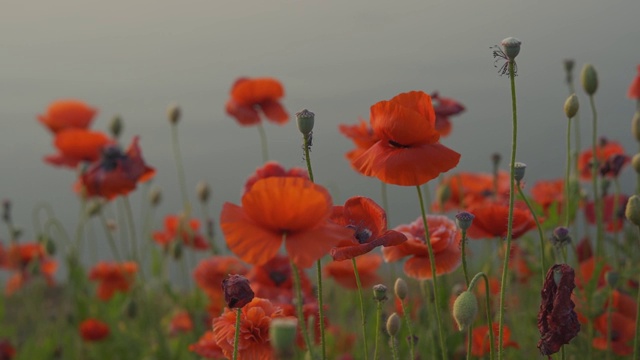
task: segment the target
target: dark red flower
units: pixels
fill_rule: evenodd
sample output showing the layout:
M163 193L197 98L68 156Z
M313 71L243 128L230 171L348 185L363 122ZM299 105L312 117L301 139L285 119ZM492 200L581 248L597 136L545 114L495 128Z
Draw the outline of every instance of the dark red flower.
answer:
M339 124L339 130L343 135L352 140L356 148L346 153L345 156L349 161L354 170L359 171L357 167L354 164L354 160L356 159L379 140L376 136L371 127L366 121L360 118L358 124L352 125Z
M246 276L249 279L251 286L255 293L256 297L264 298L268 299L274 303L291 303L295 296L294 291L292 271L289 258L283 254L279 254L263 265L258 265L253 267ZM307 298L312 301L313 297L311 281L303 270L298 269L298 274L300 279L303 298Z
M249 191L251 188L258 180L271 177L298 177L302 178L309 179L307 170L298 167L294 167L289 170L287 170L281 165L275 161L268 161L263 166L256 169L255 173L250 176L245 183L244 188L243 194Z
M434 211L448 211L456 209L467 209L490 198L504 199L508 198L510 183L510 176L508 172L500 171L496 179L493 174L465 172L449 175L438 185L438 194L442 194L442 204L437 201L433 203L432 207ZM495 193L496 180L498 194Z
M135 137L125 154L118 146L109 146L103 149L101 160L94 163L80 176L80 185L84 192L88 196L97 196L105 198L109 200L121 195L125 195L136 189L137 183L146 181L152 178L155 174L155 170L147 165L142 157L142 154L138 144L139 138Z
M542 355L549 356L559 351L562 346L569 343L574 338L575 338L580 330L580 324L578 321L578 317L574 309L575 305L571 298L572 292L575 287L575 274L573 269L569 266L565 264L556 264L549 269L546 276L541 293L542 299L538 316L538 328L541 335L541 338L537 345Z
M333 223L355 230L353 236L340 241L335 248L331 249L330 253L334 260L340 261L353 258L369 252L379 246L393 246L398 245L406 241L407 237L403 234L394 230L387 230L386 212L372 200L365 197L358 196L348 199L343 206L334 206L332 214L330 218Z
M54 145L57 149L59 153L52 155L48 155L43 159L47 163L56 166L74 168L82 162L94 162L100 159L101 153L106 146L114 144L114 141L105 134L101 132L74 128L69 128L56 133L54 141Z
M105 323L96 319L87 319L80 324L79 327L80 334L84 341L91 342L95 342L100 341L106 338L110 334L110 330L109 326Z
M253 300L254 296L254 293L250 286L249 281L245 276L234 274L222 281L222 287L227 305L230 308L241 308Z
M541 206L546 214L551 206L555 204L557 205L557 213L561 214L561 206L564 205L564 187L565 179L556 179L554 180L543 180L537 181L531 189L531 193L533 200Z
M133 262L116 263L100 262L92 268L89 274L89 279L95 281L99 282L97 293L97 295L101 300L108 301L113 296L116 291L123 292L128 292L132 285L135 279L135 274L138 269L137 264Z
M280 102L280 100L284 95L284 88L278 80L271 78L240 78L233 84L230 94L230 98L226 104L226 111L229 115L234 117L240 125L245 126L257 125L260 121L260 116L259 111L261 111L267 119L277 124L282 125L288 121L288 114Z
M472 206L468 211L475 215L474 221L467 232L468 237L473 239L494 238L496 237L505 238L507 234L508 217L509 209L508 203L501 201L486 201L486 202ZM512 239L517 239L537 226L528 208L522 203L516 202L513 214Z
M34 275L38 274L42 275L50 286L54 284L54 275L58 265L56 261L47 256L46 251L43 245L39 243L32 242L30 243L16 243L11 245L6 251L0 246L0 268L5 268L14 271L13 275L9 278L6 284L5 291L7 295L11 295L24 286Z
M197 285L206 293L211 300L218 300L222 295L222 290L220 285L225 278L230 274L238 274L242 275L246 274L248 270L246 265L239 260L238 258L230 256L213 256L211 257L200 261L200 262L194 270L193 275Z
M621 155L626 156L624 148L617 142L608 140L601 137L600 142L596 148L596 156L599 170L610 159L617 155ZM578 165L580 173L580 179L585 181L591 179L592 172L593 152L591 147L581 153L578 160ZM622 165L626 164L629 161L624 161L617 170L618 173L621 169ZM606 171L606 175L612 177L614 173Z
M49 106L46 114L37 116L39 121L51 131L57 133L62 130L71 128L82 129L88 128L97 111L96 109L79 100L72 100L59 100L52 103Z
M630 356L633 352L633 347L629 345L632 344L635 332L635 323L634 319L628 317L616 311L611 313L611 324L610 343L611 349L616 355L623 356ZM608 314L606 312L596 318L594 322L594 327L600 336L593 339L593 347L600 350L609 351L608 347L607 334L609 333L608 324Z
M436 91L431 94L435 113L436 116L435 127L442 137L448 136L450 134L452 127L449 117L460 114L460 113L465 111L465 107L457 101L451 98L440 97L439 93Z

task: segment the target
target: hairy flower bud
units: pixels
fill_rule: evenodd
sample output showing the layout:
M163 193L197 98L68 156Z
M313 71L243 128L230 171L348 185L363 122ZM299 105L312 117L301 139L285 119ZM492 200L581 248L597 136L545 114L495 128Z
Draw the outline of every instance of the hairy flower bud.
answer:
M476 317L478 310L478 305L476 295L469 291L464 291L457 297L454 303L453 308L453 316L457 323L460 331L465 331L468 327L472 325Z
M519 162L515 162L514 167L514 177L516 181L518 183L524 178L527 165L525 163Z
M564 104L564 111L567 118L573 118L577 113L579 109L579 104L578 99L575 93L572 93L566 100Z
M638 175L639 173L640 175L640 153L633 155L631 162L632 166Z
M598 79L597 74L593 65L589 64L584 64L581 74L581 80L582 86L586 93L591 96L597 91L598 85Z
M296 346L295 338L298 320L292 317L285 317L283 318L275 318L271 320L269 332L270 343L276 354L278 359L292 359L295 352Z
M149 196L149 201L153 207L157 206L161 203L162 199L162 193L159 187L155 186L149 191L148 198Z
M204 181L200 181L197 185L196 187L196 191L199 199L202 203L206 203L209 199L210 195L210 187L208 183Z
M464 211L462 211L455 215L456 223L459 228L464 231L468 230L469 228L472 224L473 220L475 217L472 213Z
M123 123L122 119L120 115L115 115L112 119L109 125L109 130L112 136L117 139L119 137L122 132L123 128Z
M373 286L374 299L379 302L382 302L387 300L387 287L382 284L378 284Z
M640 111L636 111L632 119L632 131L633 135L638 142L640 142Z
M314 120L315 114L305 109L296 114L298 128L301 133L306 136L312 132L314 125Z
M626 218L636 226L640 226L640 197L634 194L629 198L626 206L625 213Z
M181 115L181 108L176 104L171 104L167 109L167 116L171 124L175 125L176 124L180 121Z
M401 278L397 278L394 285L394 290L395 294L400 300L404 300L407 297L408 293L408 288L407 284L405 280Z
M401 320L397 313L394 312L391 316L387 319L386 328L387 331L390 336L395 337L398 333L400 329L401 325Z
M253 300L254 296L254 293L250 286L249 280L245 277L241 275L233 274L222 281L222 287L227 305L230 309L237 308L241 308Z

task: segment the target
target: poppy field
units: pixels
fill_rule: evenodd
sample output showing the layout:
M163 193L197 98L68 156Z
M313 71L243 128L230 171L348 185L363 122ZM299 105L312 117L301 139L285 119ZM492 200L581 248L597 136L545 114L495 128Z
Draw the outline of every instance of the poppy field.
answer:
M126 121L116 115L104 131L93 126L99 109L79 98L57 100L34 110L33 126L51 136L52 154L43 154L44 172L72 172L76 180L65 189L47 189L72 192L79 212L74 224L63 223L57 215L62 210L45 202L33 209L33 219L15 218L13 199L3 199L1 212L6 235L0 238L0 360L19 359L313 359L365 360L392 359L640 359L640 267L637 256L640 245L640 154L622 146L619 139L609 138L598 116L599 78L596 65L563 61L568 97L558 100L557 115L567 121L563 172L527 183L526 165L518 159L518 103L518 65L522 41L509 36L491 50L511 112L509 154L486 154L486 172L468 171L458 165L464 154L446 144L450 133L466 130L456 122L468 115L464 100L430 89L408 89L384 99L371 99L368 118L342 122L334 131L353 147L342 158L364 182L375 183L380 192L374 197L340 193L317 176L332 169L313 166L316 157L314 131L326 126L309 108L294 112L285 106L286 84L274 77L239 77L230 86L224 109L228 121L244 129L246 141L260 142L261 153L246 153L256 170L237 180L238 196L212 212L216 182L193 182L184 164L182 129L190 124L181 107L172 103L165 113L178 188L163 189L153 182L159 170L146 160L144 133L123 137ZM285 144L302 159L296 164L284 164L271 156L269 134L285 127L297 127L299 137ZM636 113L629 113L629 137L640 142L640 65L636 77L630 76L627 98L636 104ZM414 201L400 204L416 215L404 219L390 210L394 187L414 190ZM169 213L163 206L163 193L178 192L181 200ZM579 133L590 135L586 144Z

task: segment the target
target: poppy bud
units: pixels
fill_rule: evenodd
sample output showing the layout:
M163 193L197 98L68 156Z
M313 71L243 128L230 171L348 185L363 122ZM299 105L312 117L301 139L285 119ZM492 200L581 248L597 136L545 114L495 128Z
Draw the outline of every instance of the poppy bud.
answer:
M374 298L376 301L381 302L385 301L388 299L386 293L387 295L387 287L382 284L378 284L373 286Z
M455 215L456 223L459 228L464 231L466 231L472 224L473 220L475 217L473 214L465 211L462 211Z
M572 59L565 59L563 63L564 63L565 73L566 71L567 75L566 79L567 83L572 83L573 79L573 73L572 73L575 63L576 62Z
M306 137L312 132L314 125L314 113L305 109L295 114L296 115L298 128L301 133Z
M245 277L241 275L233 274L222 281L222 287L227 305L230 309L237 308L241 308L253 300L254 296L254 293L250 286L249 280Z
M397 278L394 285L394 290L395 294L400 300L404 300L407 296L408 292L408 288L407 284L405 280L401 278Z
M150 190L148 195L150 204L154 207L158 206L161 203L162 199L162 193L159 187L155 186Z
M202 203L206 203L208 200L210 196L210 188L209 184L203 181L201 181L196 185L196 190L198 197Z
M564 104L564 111L567 118L573 118L577 113L579 109L579 104L578 99L575 93L572 93L566 100Z
M631 162L632 166L638 175L639 173L640 175L640 153L633 155Z
M453 308L453 315L459 327L460 331L464 331L470 326L472 325L476 317L478 310L478 305L477 300L475 296L472 292L468 291L464 291L457 297L454 303Z
M524 177L525 176L526 164L521 162L515 162L514 167L514 176L515 180L519 183Z
M494 168L500 167L499 166L501 160L501 156L500 153L496 153L498 152L494 153L493 153L491 157Z
M100 214L102 206L102 205L100 201L93 200L95 201L92 201L88 204L86 212L89 217L92 217L97 215Z
M3 221L7 222L11 222L11 211L12 205L11 200L5 199L2 203L2 215Z
M591 96L595 93L598 87L598 81L597 74L593 65L589 64L584 64L581 74L581 80L582 86L586 93Z
M626 218L636 226L640 226L640 198L634 194L629 198L626 206L625 213Z
M112 136L117 139L122 132L123 128L123 123L122 119L120 115L115 115L112 119L109 125L109 130Z
M636 111L632 119L632 132L636 140L640 142L640 111Z
M501 41L501 45L505 54L506 54L509 60L514 60L517 55L519 54L521 45L521 41L513 37L509 37L507 38L506 38Z
M167 115L169 120L172 125L174 125L178 123L181 117L181 108L176 104L172 104L168 107L167 111Z
M283 318L275 318L271 320L269 332L270 343L276 354L278 359L288 359L293 358L296 347L295 339L298 320L292 317L285 317Z
M395 337L398 333L400 329L401 325L401 321L400 318L397 313L394 312L387 320L386 325L386 329L388 333L391 337Z
M560 226L555 228L550 239L550 240L553 245L558 247L571 243L572 240L569 234L569 229L565 227Z

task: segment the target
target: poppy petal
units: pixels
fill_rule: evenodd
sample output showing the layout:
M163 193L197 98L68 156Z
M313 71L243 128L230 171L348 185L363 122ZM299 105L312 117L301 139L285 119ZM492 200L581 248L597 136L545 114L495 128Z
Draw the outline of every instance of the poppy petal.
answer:
M289 116L285 109L278 101L272 100L268 100L261 103L260 102L260 106L266 117L273 122L280 125L287 123Z
M241 126L249 126L259 124L260 120L258 112L252 107L238 104L232 100L231 100L226 103L225 109L230 116L234 117Z
M234 85L231 91L231 98L238 104L242 106L257 104L269 100L278 100L284 96L284 89L282 85L278 80L271 78L253 78L251 79L245 78L237 81Z
M328 222L325 225L311 230L298 233L292 233L287 236L285 243L286 250L294 263L301 268L307 268L313 265L314 262L329 253L330 249L336 246L339 241L347 237L352 236L352 232L350 229Z
M430 120L420 113L418 109L407 107L402 103L391 100L389 101L381 101L373 105L370 110L370 121L375 134L378 138L385 139L390 139L397 143L407 146L413 146L425 143L434 143L438 141L439 135L434 126L435 116L432 109L431 114L433 120Z

